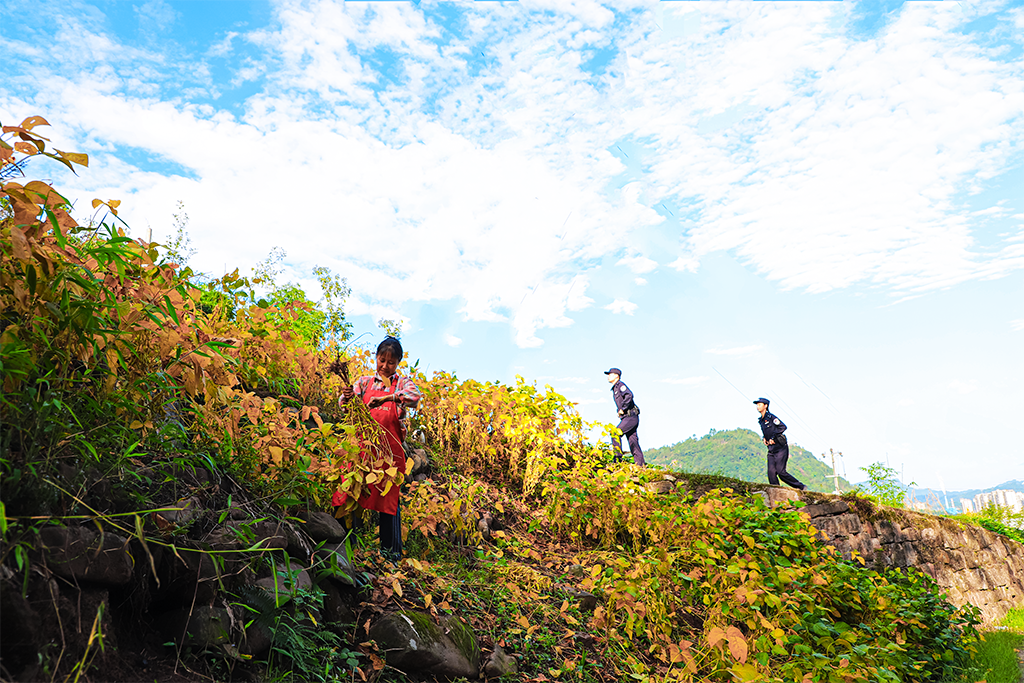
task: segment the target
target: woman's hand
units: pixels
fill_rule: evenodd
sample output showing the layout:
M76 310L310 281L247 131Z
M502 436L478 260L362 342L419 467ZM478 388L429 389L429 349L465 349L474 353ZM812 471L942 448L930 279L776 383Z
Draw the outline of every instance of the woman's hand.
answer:
M354 395L354 391L353 387L349 386L343 386L341 394L342 402L347 403Z
M395 397L391 395L386 396L378 396L371 398L367 404L368 408L375 408L382 405L387 402L391 401L395 401Z

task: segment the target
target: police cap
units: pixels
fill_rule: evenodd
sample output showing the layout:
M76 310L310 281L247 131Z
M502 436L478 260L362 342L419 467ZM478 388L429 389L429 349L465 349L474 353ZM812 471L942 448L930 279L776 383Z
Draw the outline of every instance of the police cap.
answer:
M621 376L622 372L619 368L612 367L607 371L603 373L607 375L612 374L616 374Z
M770 405L770 400L766 398L762 397L759 398L753 401L754 404L760 403L764 403L766 406Z

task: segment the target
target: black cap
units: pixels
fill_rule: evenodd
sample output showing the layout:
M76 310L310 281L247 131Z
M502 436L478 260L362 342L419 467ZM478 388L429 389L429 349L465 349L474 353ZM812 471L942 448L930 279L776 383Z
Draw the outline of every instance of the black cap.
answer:
M619 368L612 367L607 371L603 373L607 375L612 374L616 374L621 376L622 372Z
M766 398L762 397L759 398L753 401L754 404L760 403L764 403L766 406L770 405L770 400Z

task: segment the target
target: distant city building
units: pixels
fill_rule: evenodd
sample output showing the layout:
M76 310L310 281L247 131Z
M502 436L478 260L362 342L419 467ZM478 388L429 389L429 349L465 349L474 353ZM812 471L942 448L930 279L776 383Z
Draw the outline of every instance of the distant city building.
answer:
M963 513L971 513L975 512L974 504L972 499L961 499L960 502L962 509Z
M973 499L974 506L979 511L988 505L992 504L1013 509L1019 512L1024 511L1024 493L1010 490L998 490L989 492L977 494Z

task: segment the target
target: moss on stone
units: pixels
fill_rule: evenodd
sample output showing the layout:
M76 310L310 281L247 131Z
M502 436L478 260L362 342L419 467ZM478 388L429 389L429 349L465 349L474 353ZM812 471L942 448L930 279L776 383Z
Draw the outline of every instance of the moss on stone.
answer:
M403 611L396 613L406 618L411 622L416 633L422 638L424 642L429 641L433 643L437 643L441 641L441 632L438 626L433 623L428 615L424 613L413 611Z
M449 636L459 650L474 667L479 667L481 655L479 646L471 628L456 617L449 617L444 620L444 624Z

